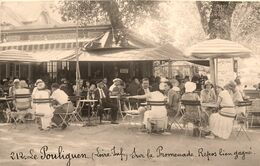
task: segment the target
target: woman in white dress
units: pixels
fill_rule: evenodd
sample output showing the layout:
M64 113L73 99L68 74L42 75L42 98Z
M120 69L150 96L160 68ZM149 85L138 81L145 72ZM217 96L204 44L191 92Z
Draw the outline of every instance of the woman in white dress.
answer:
M144 114L144 119L143 123L145 124L147 130L148 129L149 129L150 122L148 121L155 119L162 119L164 125L162 126L158 126L164 129L167 129L167 111L166 106L151 106L151 110L146 111ZM149 101L166 101L166 97L160 92L158 91L154 91L156 92L151 92L150 96Z
M236 85L234 82L229 82L228 84L224 86L224 88L219 94L218 98L217 103L220 109L218 113L215 113L211 114L209 121L210 131L211 131L211 135L205 137L207 138L211 138L211 139L215 138L215 136L225 139L228 139L232 131L233 126L233 122L236 114L235 108L232 96L234 91L235 91Z
M41 125L40 129L44 130L48 130L50 128L51 124L51 120L53 116L53 109L48 101L44 102L39 102L35 104L36 112L36 114L41 114L45 115L41 117ZM50 91L47 89L46 88L45 83L41 80L36 83L37 91L36 89L33 95L33 99L36 99L37 102L37 99L46 99L50 98Z

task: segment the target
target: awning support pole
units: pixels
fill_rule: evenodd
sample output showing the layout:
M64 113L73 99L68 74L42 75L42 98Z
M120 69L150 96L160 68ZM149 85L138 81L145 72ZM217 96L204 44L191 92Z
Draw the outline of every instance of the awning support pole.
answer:
M170 59L168 62L168 78L171 79L172 77L172 61Z
M77 2L76 7L77 7L77 11L75 12L77 12L76 27L76 96L79 96L80 94L80 89L79 85L80 87L79 83L80 79L80 75L79 60L79 55L78 51L79 49L78 34L78 0L75 2Z
M215 77L215 65L214 58L210 58L210 78L211 80L215 87L216 84Z

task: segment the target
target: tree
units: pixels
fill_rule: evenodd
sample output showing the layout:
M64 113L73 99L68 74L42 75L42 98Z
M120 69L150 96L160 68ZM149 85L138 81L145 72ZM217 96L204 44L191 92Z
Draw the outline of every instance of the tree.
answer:
M116 44L120 44L122 46L128 46L127 40L127 36L126 29L134 25L138 19L143 18L150 16L157 17L157 12L156 7L159 2L155 1L147 1L133 0L129 1L121 0L99 1L91 0L80 0L76 1L66 0L60 0L58 8L64 21L71 21L79 20L81 25L93 24L106 23L110 23L113 29L115 36L115 40Z
M204 31L208 36L211 39L219 38L223 39L227 39L230 40L231 38L231 29L232 15L235 9L238 2L218 1L214 1L210 2L206 1L205 2L199 1L196 2L200 14L201 16L201 22L203 26Z
M257 54L259 54L260 52L256 51L260 51L260 50L257 50L257 46L259 42L260 34L260 30L259 26L260 22L260 3L258 2L244 2L237 5L232 17L231 32L231 39L245 45L252 50Z

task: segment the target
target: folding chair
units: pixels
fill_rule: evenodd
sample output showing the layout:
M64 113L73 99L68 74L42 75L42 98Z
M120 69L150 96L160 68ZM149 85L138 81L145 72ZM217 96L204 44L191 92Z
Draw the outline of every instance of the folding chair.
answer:
M128 105L129 109L128 107L129 110L122 112L126 115L122 115L123 122L125 120L126 120L127 117L130 117L129 122L129 124L133 122L134 119L141 116L139 111L138 110L133 108L131 104L132 104L131 99L129 99ZM136 108L138 108L138 102L136 102L136 106L137 104Z
M147 127L148 133L158 132L163 131L167 128L168 122L168 118L166 117L162 117L160 118L154 118L148 119ZM147 103L148 109L152 109L154 107L158 106L162 106L166 107L166 105L167 101L147 101Z
M16 112L11 112L10 115L11 120L13 120L15 125L16 126L19 120L25 122L26 119L24 117L28 112L28 110L32 108L31 105L31 95L29 89L25 89L25 88L23 89L17 89L15 90L14 101L14 107Z
M64 129L64 124L66 127L69 126L69 122L71 121L72 117L76 117L75 112L76 109L75 108L71 102L68 102L68 106L67 107L66 112L57 112L55 113L54 111L54 115L58 115L61 118L62 122L57 126L60 127L62 129Z
M252 101L242 101L238 102L236 106L239 107L246 107L246 115L238 114L236 115L235 120L238 124L239 125L239 129L237 134L236 137L238 137L240 133L244 133L249 141L250 141L250 138L247 133L248 123L248 118L247 107L252 105Z
M250 121L249 126L251 128L256 127L260 127L259 125L260 119L260 99L255 99L253 100L252 101L252 105L247 107L246 107L248 115L247 118L248 116L248 121ZM254 121L257 121L258 123L258 125L254 125Z
M169 126L170 124L169 129L170 130L172 125L176 126L174 127L178 129L178 128L182 130L184 130L183 126L181 126L180 122L182 119L184 115L184 111L185 111L184 107L181 107L181 103L178 104L178 109L176 114L171 118L170 118L168 114L169 120Z
M201 104L199 100L181 100L181 104L184 108L186 113L187 109L186 111L186 106L191 106L198 107L199 125L198 123L199 131L199 135L201 138L201 132L202 134L201 130L202 124L202 114L203 110L201 108ZM184 125L185 130L185 134L188 129L186 126L185 126ZM183 119L183 117L185 114L185 112L182 117Z

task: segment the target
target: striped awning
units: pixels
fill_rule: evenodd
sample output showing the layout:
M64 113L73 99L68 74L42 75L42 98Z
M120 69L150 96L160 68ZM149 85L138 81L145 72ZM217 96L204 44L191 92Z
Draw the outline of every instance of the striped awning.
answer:
M12 49L10 50L0 51L0 61L5 62L37 62L37 59L33 57L33 55L31 53L19 50L16 50Z
M45 51L29 52L19 50L15 50L14 49L10 50L0 51L0 61L5 62L41 62L60 61L68 61L73 58L76 57L75 50L49 50ZM78 53L81 54L81 52Z
M48 51L43 51L33 52L32 55L38 62L42 62L57 61L68 61L75 57L76 57L76 55L75 50L46 50ZM81 54L81 52L78 53Z
M226 40L218 39L215 39L211 40L207 40L197 44L188 49L188 54L194 57L203 59L210 58L232 58L234 57L247 58L251 56L251 51L245 47L235 42L230 41Z

